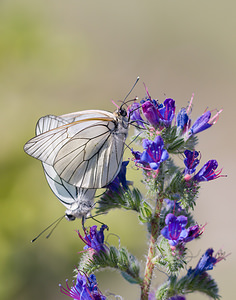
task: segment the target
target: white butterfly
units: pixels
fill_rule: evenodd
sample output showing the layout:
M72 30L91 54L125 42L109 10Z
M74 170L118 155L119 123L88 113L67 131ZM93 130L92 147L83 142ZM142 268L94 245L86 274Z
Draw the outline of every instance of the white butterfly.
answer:
M117 175L120 169L122 162L125 141L128 133L129 123L126 110L122 108L126 99L140 78L138 77L135 83L118 110L113 113L101 110L87 110L59 116L48 115L39 119L36 128L36 136L27 142L24 147L26 153L42 161L43 166L46 178L52 190L57 197L67 208L66 215L69 219L73 219L77 217L84 217L89 213L93 205L94 196L97 188L101 188L107 186Z
M56 196L67 209L65 215L68 220L73 220L76 218L80 218L88 215L91 210L93 206L93 202L96 190L97 189L89 189L79 188L75 186L68 183L60 178L52 166L42 162L42 163L47 181L51 189ZM58 127L62 125L68 123L60 117L52 116L47 116L39 119L39 120L36 126L36 135L38 135Z
M119 171L121 166L125 142L128 132L129 125L125 110L121 108L115 113L99 110L89 110L63 115L59 117L52 116L44 116L44 123L49 122L48 128L51 128L50 123L58 117L62 123L58 122L58 126L40 134L30 140L25 144L24 149L26 153L40 160L44 163L53 167L59 177L68 183L76 186L80 188L88 188L95 189L104 187L108 184L115 178Z

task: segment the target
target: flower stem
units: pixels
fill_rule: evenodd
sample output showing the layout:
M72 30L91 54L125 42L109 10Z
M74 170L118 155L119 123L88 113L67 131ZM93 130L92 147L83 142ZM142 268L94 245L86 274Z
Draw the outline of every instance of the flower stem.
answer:
M152 277L155 264L156 263L152 260L155 256L155 245L159 232L159 219L162 205L163 199L162 199L157 200L154 216L151 222L151 234L148 253L145 270L144 277L141 287L141 300L148 300L148 298Z

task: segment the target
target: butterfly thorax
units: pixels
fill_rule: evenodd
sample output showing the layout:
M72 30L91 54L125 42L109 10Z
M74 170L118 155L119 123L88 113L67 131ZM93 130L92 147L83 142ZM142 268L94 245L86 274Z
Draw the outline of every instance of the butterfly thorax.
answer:
M75 202L71 207L71 209L67 209L65 213L67 220L73 220L76 218L81 218L84 216L90 215L89 214L93 206L93 199L83 199L79 202Z
M129 122L127 116L127 111L125 109L121 108L120 108L113 113L113 114L116 120L117 127L117 131L124 133L127 133L129 125Z

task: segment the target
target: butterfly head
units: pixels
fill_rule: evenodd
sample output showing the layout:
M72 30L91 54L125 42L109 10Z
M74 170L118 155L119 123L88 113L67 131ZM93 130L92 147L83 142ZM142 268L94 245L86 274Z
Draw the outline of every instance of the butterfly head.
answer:
M68 221L74 221L76 218L74 215L67 213L66 212L65 217Z
M118 110L117 112L118 116L125 117L127 116L127 112L126 109L125 109L121 106Z

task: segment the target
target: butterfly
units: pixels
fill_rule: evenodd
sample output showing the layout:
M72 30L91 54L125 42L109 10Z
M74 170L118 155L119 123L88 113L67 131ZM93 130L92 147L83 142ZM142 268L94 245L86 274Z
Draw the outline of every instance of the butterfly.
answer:
M120 170L123 156L125 141L128 135L129 123L129 119L126 111L123 107L128 96L140 78L138 78L130 91L125 98L121 106L113 113L101 110L88 110L76 112L59 116L49 115L40 118L36 126L36 136L29 140L24 147L25 152L31 156L38 159L42 162L46 178L50 187L59 200L67 207L66 216L70 221L80 217L84 218L89 213L93 206L93 202L96 189L106 187L116 177Z
M95 189L105 187L115 178L119 171L121 166L123 156L125 141L128 134L129 122L126 111L123 107L126 99L133 89L139 79L139 76L132 88L125 98L121 106L113 113L101 110L88 110L76 112L59 116L48 115L42 118L46 129L41 132L28 141L24 146L25 152L31 156L38 159L47 165L52 166L59 177L66 182L79 188ZM56 122L51 126L51 122Z
M96 191L96 189L89 189L79 188L75 186L68 183L59 177L55 170L52 166L42 162L43 167L46 179L51 189L56 196L67 209L65 213L65 217L70 221L76 218L82 218L88 215L93 207L93 202ZM47 116L39 119L36 126L36 135L38 135L58 127L66 123L66 121L59 117L53 116Z
M125 110L121 109L120 111L114 113L98 110L88 110L60 116L58 117L62 124L57 127L37 135L26 143L24 147L25 152L31 156L40 160L44 163L53 167L60 178L72 185L82 188L90 188L95 189L104 187L114 179L119 171L122 161L124 145L128 132L128 121ZM49 115L44 117L44 122L51 122L56 116Z

